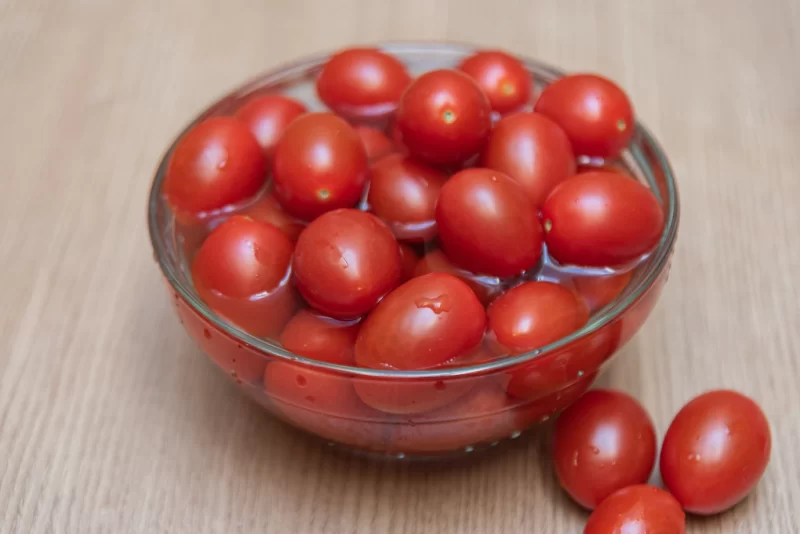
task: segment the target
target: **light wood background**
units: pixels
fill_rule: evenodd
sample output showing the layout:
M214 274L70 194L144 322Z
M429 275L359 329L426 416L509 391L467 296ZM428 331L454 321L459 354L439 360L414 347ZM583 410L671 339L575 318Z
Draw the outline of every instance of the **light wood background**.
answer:
M639 115L664 144L679 176L683 220L671 278L652 318L602 381L636 395L651 412L661 436L680 405L703 390L725 386L741 390L761 402L772 423L775 450L767 474L755 493L728 514L690 522L690 532L800 533L800 208L800 3L792 0L617 1L445 0L0 0L0 523L0 532L141 533L324 533L579 533L587 516L560 491L549 466L547 434L520 441L497 456L446 468L392 466L334 454L325 446L271 419L245 398L199 353L178 325L152 258L145 226L145 201L153 171L167 143L197 111L243 80L290 59L354 43L394 39L461 40L501 47L573 70L597 71L616 79L631 93Z

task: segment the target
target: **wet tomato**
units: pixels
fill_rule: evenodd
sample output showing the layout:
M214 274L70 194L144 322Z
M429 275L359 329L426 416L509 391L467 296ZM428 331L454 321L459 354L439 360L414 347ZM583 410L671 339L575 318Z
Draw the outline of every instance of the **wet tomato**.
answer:
M394 142L385 135L382 131L370 126L359 125L354 127L360 138L366 150L367 156L370 161L376 161L389 154L398 150Z
M284 348L294 354L317 360L344 365L354 365L353 349L360 324L352 321L340 321L317 314L310 310L301 310L285 326L280 336L279 341Z
M536 113L515 113L501 119L495 126L481 155L481 165L507 174L521 185L537 207L541 206L554 187L574 174L576 169L575 158L569 140L563 130L546 116Z
M253 335L272 337L278 334L291 315L296 305L289 279L293 245L287 236L274 226L237 215L232 217L212 231L198 251L192 265L192 279L199 296L216 312Z
M415 250L410 246L406 244L399 244L400 251L402 270L401 282L404 282L414 277L419 259Z
M685 534L686 526L685 515L678 502L668 492L652 486L644 485L635 485L620 490L603 501L590 516L584 530L584 534Z
M410 157L399 154L393 154L385 157L372 166L368 197L368 202L371 211L389 225L396 237L401 241L420 242L432 239L436 234L435 209L440 190L448 179L447 175L441 171L414 160Z
M170 156L163 185L163 191L169 205L177 212L196 214L215 210L247 199L259 191L266 181L267 173L267 159L257 141L243 123L231 117L216 117L205 120L193 127L179 140Z
M501 51L489 50L476 53L463 61L458 68L476 80L479 86L487 96L493 110L501 114L507 113L518 109L527 103L530 99L533 87L533 75L529 73L521 61L513 56Z
M284 211L272 192L260 198L254 203L241 211L241 214L249 217L257 221L268 223L276 227L287 235L293 242L297 240L298 236L305 226L303 223L293 218Z
M655 429L649 415L635 399L621 392L609 390L591 390L563 412L556 423L553 444L553 459L556 472L562 487L579 504L591 510L614 492L628 486L647 482L655 463L657 446Z
M449 165L462 163L480 151L488 136L491 128L491 106L486 96L473 79L464 73L453 70L435 70L422 75L414 81L403 95L396 116L397 125L402 136L403 144L413 156L432 164Z
M419 261L416 266L414 276L421 276L433 272L439 272L448 273L458 277L469 286L484 305L488 305L491 301L501 293L503 289L498 279L491 277L483 277L467 271L454 265L441 250L437 249L429 252L422 258Z
M263 149L267 157L271 159L276 143L283 132L294 119L306 112L305 105L291 98L281 95L265 95L249 101L239 108L235 115L239 120L245 123Z
M591 313L592 313L607 305L620 295L629 283L633 275L633 271L628 271L623 273L609 276L576 276L572 279L574 284L580 295L584 298Z
M448 257L456 264L475 273L506 277L518 275L536 265L542 254L542 230L532 203L519 184L503 173L489 169L473 168L456 173L441 189L436 208L436 221L442 246Z
M727 390L717 390L705 393L692 400L679 411L665 435L660 460L661 476L666 487L688 512L706 515L718 513L737 505L755 487L766 469L771 453L771 432L765 415L755 402L740 393Z
M325 212L340 208L351 207L356 204L362 195L368 172L366 151L358 135L346 121L330 113L310 113L299 117L290 124L276 145L273 166L273 177L276 197L287 212L302 219L311 220Z
M561 78L545 88L534 105L534 110L551 118L562 127L569 137L576 155L594 156L607 158L616 156L628 145L635 128L633 108L626 94L615 84L609 80L599 76L587 74L576 74Z
M644 185L621 174L600 171L576 175L557 186L548 197L542 208L542 217L547 247L552 257L561 263L589 266L619 266L635 260L655 247L661 235L664 225L663 209L654 194Z
M411 78L402 62L392 56L374 48L350 48L333 55L324 66L317 82L317 92L320 98L327 106L338 114L348 118L379 118L387 115L396 109L401 96L411 81Z
M390 230L376 216L354 209L342 209L327 213L314 220L301 234L297 242L294 258L295 282L298 290L311 306L332 317L342 319L356 318L370 311L378 301L399 283L402 273L402 268L399 247Z

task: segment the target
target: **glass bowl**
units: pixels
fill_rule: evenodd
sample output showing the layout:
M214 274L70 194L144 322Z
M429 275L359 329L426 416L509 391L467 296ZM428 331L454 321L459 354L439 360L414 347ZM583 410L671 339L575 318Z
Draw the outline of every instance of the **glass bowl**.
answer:
M666 217L665 229L656 248L636 266L625 289L591 318L582 329L561 340L528 353L461 367L416 371L377 370L324 363L292 354L267 338L256 337L220 318L201 300L193 286L185 254L187 237L176 232L177 221L161 194L166 165L177 138L159 165L149 199L149 231L156 259L162 271L182 325L202 350L249 396L274 415L333 444L393 458L438 458L488 449L546 421L576 400L591 384L616 353L639 330L653 308L666 282L677 232L679 215L678 196L672 170L659 144L643 126L637 123L634 139L616 164L650 187L662 203ZM253 80L219 100L200 115L195 122L212 116L231 114L248 99L264 93L281 93L302 100L311 111L326 109L315 96L314 79L329 56L325 55L293 63ZM379 47L403 61L414 75L431 69L452 67L478 49L470 45L425 43L386 43ZM538 91L563 73L531 60L523 60L535 79ZM268 366L280 377L280 387L264 390L264 372ZM535 276L546 279L549 269L561 269L545 258L543 270ZM610 269L590 275L613 274Z

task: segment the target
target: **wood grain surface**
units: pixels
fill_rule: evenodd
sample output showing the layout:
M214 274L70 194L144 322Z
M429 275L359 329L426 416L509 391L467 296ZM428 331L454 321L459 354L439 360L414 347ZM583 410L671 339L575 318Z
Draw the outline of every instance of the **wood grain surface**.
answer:
M660 436L684 401L708 388L734 387L758 399L771 420L775 447L767 474L752 496L728 514L690 521L690 533L800 533L800 233L800 3L793 0L556 1L492 0L0 0L0 281L0 533L142 533L579 533L587 516L558 489L548 461L549 438L545 431L490 457L446 467L390 465L342 455L276 421L246 399L194 347L174 316L152 256L145 226L145 202L152 175L166 145L197 111L250 76L301 56L354 43L394 39L459 40L503 48L573 70L599 71L619 81L631 94L639 115L666 147L679 179L683 218L671 279L650 321L601 380L636 395L655 418Z

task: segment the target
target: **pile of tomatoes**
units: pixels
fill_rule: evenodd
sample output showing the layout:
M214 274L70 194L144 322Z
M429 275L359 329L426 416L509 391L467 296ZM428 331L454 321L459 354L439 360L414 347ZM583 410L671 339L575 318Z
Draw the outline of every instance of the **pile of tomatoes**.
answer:
M585 74L564 76L536 94L533 77L519 59L499 51L478 51L453 69L434 70L413 78L400 60L375 48L351 48L332 55L316 77L317 96L330 112L308 112L304 103L276 93L254 95L231 115L206 118L186 132L170 154L162 192L174 213L197 294L216 313L252 335L274 340L296 355L342 366L390 370L436 370L474 364L528 352L575 333L625 289L637 264L655 248L664 230L664 212L654 193L616 164L635 131L633 108L624 92L607 78ZM410 381L359 380L293 363L233 355L220 362L238 381L260 386L275 408L297 425L333 440L382 451L440 452L500 440L570 405L588 388L599 365L619 347L619 334L607 331L565 354L496 380ZM556 465L565 487L584 506L593 507L617 488L646 481L655 455L655 437L642 409L628 406L623 416L642 445L599 440L616 459L593 466L576 447L588 442L589 423L562 418L556 437L571 444L558 447ZM594 407L597 393L589 393L576 406ZM627 503L643 498L635 494L608 498ZM683 458L667 458L667 466L682 466ZM628 471L603 471L617 462ZM574 458L558 456L574 448Z

